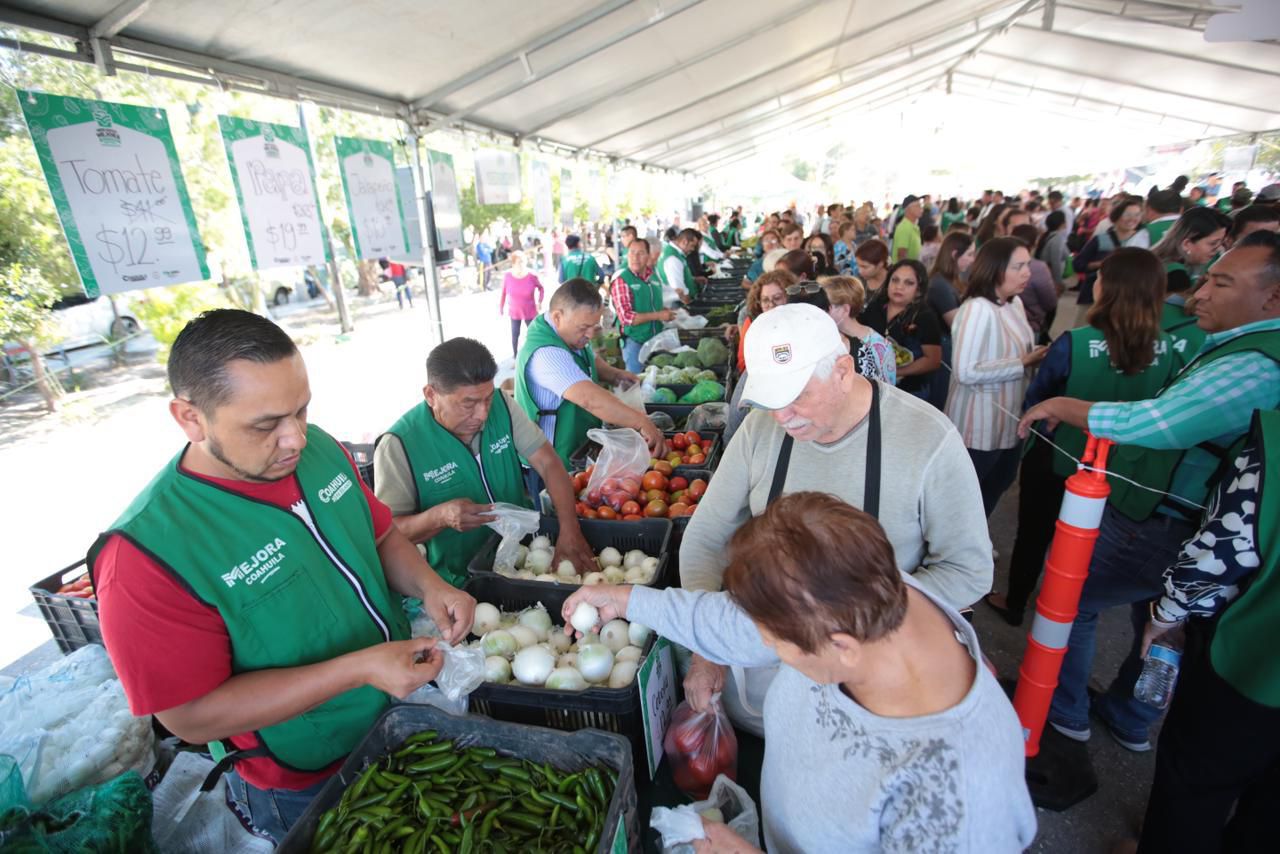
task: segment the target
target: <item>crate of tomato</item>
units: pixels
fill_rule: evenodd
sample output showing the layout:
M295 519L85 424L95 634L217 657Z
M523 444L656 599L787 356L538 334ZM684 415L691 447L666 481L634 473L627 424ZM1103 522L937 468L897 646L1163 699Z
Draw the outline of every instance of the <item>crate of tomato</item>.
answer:
M102 644L102 637L96 597L85 561L81 560L37 582L29 588L37 605L61 651L65 654L93 643Z
M669 451L663 458L651 460L651 470L661 471L668 476L682 473L681 469L713 469L723 444L722 430L717 429L700 431L664 431ZM571 469L584 472L601 451L601 446L593 441L588 441L569 457ZM581 480L582 486L575 482L575 489L580 495L585 486L585 480ZM664 461L668 466L659 466Z

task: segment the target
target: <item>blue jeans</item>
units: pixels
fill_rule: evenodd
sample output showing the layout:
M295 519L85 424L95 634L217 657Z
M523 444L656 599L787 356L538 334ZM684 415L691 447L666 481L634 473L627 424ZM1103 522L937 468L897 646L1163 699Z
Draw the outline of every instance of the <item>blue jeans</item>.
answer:
M1164 570L1175 561L1184 540L1194 532L1195 524L1157 513L1144 522L1134 522L1107 505L1103 519L1059 677L1049 713L1049 721L1078 731L1089 727L1090 703L1087 690L1095 650L1098 615L1107 608L1129 604L1134 632L1131 647L1113 682L1099 701L1099 712L1120 735L1137 742L1146 739L1149 726L1159 718L1163 711L1135 699L1132 692L1143 665L1140 654L1142 632L1148 618L1147 601L1162 595Z
M635 341L629 338L623 337L621 341L622 347L622 353L626 370L638 374L643 372L643 366L639 360L639 353L642 347L641 342Z
M227 776L229 806L233 806L244 816L248 818L256 829L268 835L279 846L290 828L297 822L311 802L324 786L324 781L304 790L297 791L281 789L259 789L247 783L232 770Z

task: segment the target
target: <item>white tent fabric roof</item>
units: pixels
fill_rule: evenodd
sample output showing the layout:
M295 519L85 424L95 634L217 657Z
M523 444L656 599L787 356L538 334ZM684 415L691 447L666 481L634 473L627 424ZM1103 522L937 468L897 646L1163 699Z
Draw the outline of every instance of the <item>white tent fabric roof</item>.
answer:
M895 3L848 0L605 0L437 2L318 0L219 2L187 0L17 0L0 4L0 22L51 32L80 42L72 57L127 69L147 65L229 86L391 114L431 127L454 126L503 134L506 138L677 170L707 172L751 155L757 142L802 130L835 115L858 113L937 89L990 99L1033 96L1081 120L1142 126L1154 144L1280 129L1280 45L1275 42L1206 42L1203 32L1210 17L1225 11L1205 0L905 0Z

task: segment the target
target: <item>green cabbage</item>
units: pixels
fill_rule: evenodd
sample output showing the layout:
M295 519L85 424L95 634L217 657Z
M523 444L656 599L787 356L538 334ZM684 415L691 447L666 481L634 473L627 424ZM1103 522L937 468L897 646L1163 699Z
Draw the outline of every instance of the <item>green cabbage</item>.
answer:
M682 368L692 367L697 368L708 367L703 364L697 351L685 351L676 355L675 365Z
M676 395L671 388L661 387L656 389L650 402L657 404L672 404L676 403Z
M720 339L712 337L706 337L700 340L696 352L701 367L706 368L727 363L730 354L726 346Z

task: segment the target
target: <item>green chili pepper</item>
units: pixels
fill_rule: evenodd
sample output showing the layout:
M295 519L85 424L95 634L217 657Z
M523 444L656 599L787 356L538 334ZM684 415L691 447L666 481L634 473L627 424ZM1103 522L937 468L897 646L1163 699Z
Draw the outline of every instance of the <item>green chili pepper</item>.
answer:
M444 756L436 756L410 766L406 769L408 773L416 775L440 771L452 765L456 759L450 755Z
M426 742L434 742L438 736L437 730L426 730L415 734L405 739L402 745L414 745Z
M433 834L430 838L430 840L436 847L440 854L453 854L449 846L441 836Z
M503 767L498 769L499 774L506 777L524 782L530 782L531 778L528 772L522 768L516 767Z

